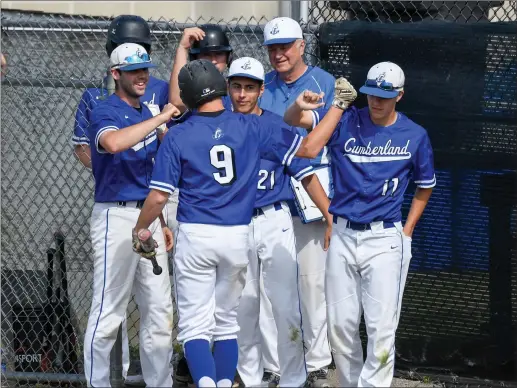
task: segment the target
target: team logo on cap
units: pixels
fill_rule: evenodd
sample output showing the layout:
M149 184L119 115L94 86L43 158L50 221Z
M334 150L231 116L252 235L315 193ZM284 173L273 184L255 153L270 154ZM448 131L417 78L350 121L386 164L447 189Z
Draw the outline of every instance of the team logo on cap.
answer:
M270 34L273 35L275 35L279 33L280 32L278 27L278 23L277 25L276 23L270 31Z
M376 79L376 81L379 87L380 87L380 86L385 79L386 75L386 73L384 72L380 74L379 74Z
M251 68L251 61L249 60L247 61L240 67L244 70L250 70Z

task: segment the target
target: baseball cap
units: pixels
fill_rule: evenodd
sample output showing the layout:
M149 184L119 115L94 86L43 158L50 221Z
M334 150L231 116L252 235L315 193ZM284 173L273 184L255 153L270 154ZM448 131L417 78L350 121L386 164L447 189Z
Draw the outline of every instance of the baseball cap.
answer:
M257 60L253 58L249 57L243 57L233 61L229 69L228 78L237 77L242 77L249 78L263 82L264 80L264 69L262 64Z
M133 43L124 43L114 49L110 57L110 64L112 69L118 69L122 71L130 71L140 69L156 67L151 61L151 58L143 46Z
M401 90L403 90L405 79L404 73L400 67L394 63L390 62L382 62L371 67L367 75L367 79L364 86L363 86L358 90L362 93L383 98L393 98L397 96Z
M290 18L286 17L279 17L272 20L267 23L264 29L264 40L263 45L283 44L292 42L298 39L303 39L303 33L301 28L299 24L294 20Z

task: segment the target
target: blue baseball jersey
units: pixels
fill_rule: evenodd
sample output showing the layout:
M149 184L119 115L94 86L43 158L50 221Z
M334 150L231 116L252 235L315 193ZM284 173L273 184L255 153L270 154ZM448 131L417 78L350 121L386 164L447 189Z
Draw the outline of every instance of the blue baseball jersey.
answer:
M273 204L276 202L292 200L294 196L290 186L290 178L292 177L299 181L309 175L314 174L314 169L311 165L308 159L294 157L290 165L286 166L274 161L265 159L261 159L260 164L260 168L258 176L257 191L255 206L257 208ZM266 125L271 126L290 128L294 133L297 129L290 127L286 127L282 117L267 110L263 110L261 115L259 116Z
M377 126L371 121L368 108L359 109L352 107L346 110L327 144L332 161L331 170L334 181L334 195L328 212L355 222L368 223L375 221L401 222L401 208L404 194L411 178L420 188L431 188L436 185L433 152L427 131L399 112L395 123L386 127ZM313 124L316 125L328 110L324 108L313 111Z
M89 145L90 141L87 135L88 131L88 127L91 122L91 118L93 110L97 105L108 98L108 93L106 89L94 88L89 88L84 91L76 111L74 129L72 137L72 145ZM145 93L139 100L147 105L158 105L161 110L168 103L169 83L150 76L149 81Z
M167 126L169 128L185 121L190 117L192 116L192 111L188 109L186 109L180 116L175 118L173 116L169 122ZM226 96L222 96L222 99L223 105L226 110L233 111L233 108L230 97L227 94Z
M308 66L307 70L300 78L293 82L288 84L281 79L277 71L272 71L265 75L265 90L259 101L259 105L262 109L266 109L283 117L284 114L287 109L303 91L308 90L318 93L325 92L324 96L325 108L330 108L334 93L335 78L329 73L318 67ZM317 167L323 165L328 165L329 161L326 148L324 148L317 157L310 161L313 166ZM298 126L297 129L302 136L307 136L307 130Z
M225 110L211 114L195 113L166 134L160 147L153 172L150 188L170 193L179 188L179 201L176 219L180 222L220 225L248 225L251 219L256 197L257 177L261 157L284 165L289 166L302 141L302 137L295 133L285 125L280 127L276 123L272 124L254 115L245 115Z
M136 109L120 99L117 95L113 93L104 103L97 106L92 113L91 124L88 128L88 135L94 145L91 149L92 171L95 181L95 202L131 201L144 200L150 191L149 187L154 161L158 148L158 143L156 130L153 131L141 141L129 149L115 154L109 153L103 149L99 141L100 137L108 131L116 131L140 123L153 117L152 113L146 105L142 103L140 109Z

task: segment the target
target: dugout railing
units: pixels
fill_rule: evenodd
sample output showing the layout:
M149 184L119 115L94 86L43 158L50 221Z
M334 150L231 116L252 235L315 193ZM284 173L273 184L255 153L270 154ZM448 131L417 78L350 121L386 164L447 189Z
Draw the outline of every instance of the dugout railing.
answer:
M61 382L84 384L82 342L91 300L92 269L89 222L94 184L90 171L83 168L73 155L70 140L75 111L84 88L102 86L102 78L108 63L104 46L109 19L1 10L1 49L8 59L8 71L1 84L2 208L1 324L2 374L12 384L28 380L42 384ZM470 136L487 140L488 148L480 157L503 162L480 166L476 163L476 140L469 141L473 152L455 159L449 156L459 149L437 143L438 185L414 237L414 257L408 278L397 342L397 372L413 378L436 375L456 381L469 377L516 380L517 259L515 249L515 164L510 163L517 152L516 128L505 121L515 118L516 101L515 90L507 86L502 96L492 92L487 99L487 109L502 113L491 115L491 131L483 130L475 137L472 131L454 132L454 125L448 122L452 131L433 134L432 115L422 112L415 120L428 117L432 141L451 136L461 150L461 139ZM322 66L335 75L350 76L357 88L368 64L377 58L379 47L357 55L357 31L347 30L345 38L339 23L355 22L364 34L377 34L381 25L412 23L446 20L450 23L515 24L517 2L309 2L308 23L303 24L307 44L306 59L308 63ZM266 52L261 45L265 18L239 19L228 21L201 18L183 23L162 19L149 21L153 34L153 59L159 66L153 71L156 77L168 80L176 47L184 27L209 22L220 24L228 32L237 57L252 56L260 60L267 70L271 69ZM491 50L506 60L497 62L500 72L489 72L494 62L483 57L486 65L478 75L496 80L506 77L515 88L515 38L500 36ZM133 301L128 310L131 363L130 374L138 374L138 311ZM443 66L424 55L418 60L430 68ZM485 88L500 89L502 83L493 81ZM478 103L467 98L463 110ZM443 46L451 41L443 30ZM411 96L415 104L426 95ZM408 210L411 186L403 209ZM448 104L442 100L434 114Z

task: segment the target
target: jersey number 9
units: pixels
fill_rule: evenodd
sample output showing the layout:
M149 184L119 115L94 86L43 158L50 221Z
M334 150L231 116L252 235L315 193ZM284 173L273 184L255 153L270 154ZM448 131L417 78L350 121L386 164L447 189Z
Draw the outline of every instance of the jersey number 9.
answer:
M225 145L214 145L210 150L210 159L212 166L216 168L218 172L212 174L214 178L220 185L225 186L233 184L236 178L235 163L235 158L233 149Z

